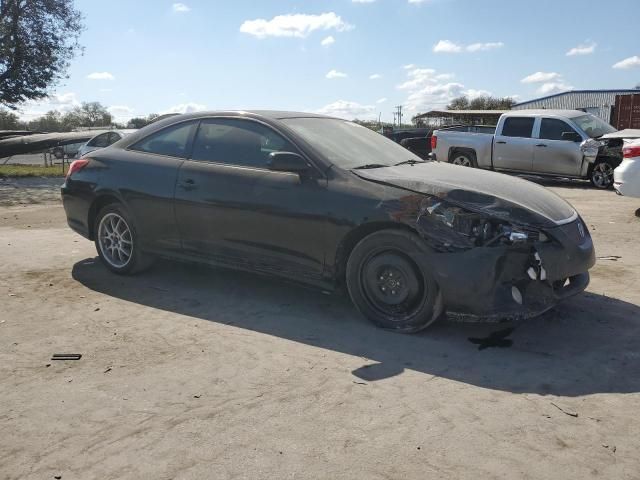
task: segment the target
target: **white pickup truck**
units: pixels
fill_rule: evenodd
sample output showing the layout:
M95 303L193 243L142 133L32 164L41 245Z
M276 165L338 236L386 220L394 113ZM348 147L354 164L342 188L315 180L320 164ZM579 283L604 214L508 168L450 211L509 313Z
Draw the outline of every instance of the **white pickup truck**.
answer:
M597 188L609 188L613 183L613 172L622 160L620 152L622 141L610 140L599 140L603 135L617 131L599 118L585 112L573 110L520 110L502 114L496 127L478 126L463 126L447 127L434 131L431 142L432 150L431 159L471 167L530 174L589 179Z

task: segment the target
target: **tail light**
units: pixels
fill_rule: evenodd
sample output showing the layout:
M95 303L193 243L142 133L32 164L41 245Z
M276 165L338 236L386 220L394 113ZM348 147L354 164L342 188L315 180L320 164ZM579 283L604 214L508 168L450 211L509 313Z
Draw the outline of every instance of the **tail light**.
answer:
M89 160L87 159L77 159L79 160L74 160L70 165L67 173L66 178L68 178L74 173L79 171L85 167L89 162Z
M433 135L431 138L431 149L434 150L437 146L437 136Z
M629 158L640 157L640 146L631 146L629 147L624 147L622 151L623 153L623 157L625 158Z

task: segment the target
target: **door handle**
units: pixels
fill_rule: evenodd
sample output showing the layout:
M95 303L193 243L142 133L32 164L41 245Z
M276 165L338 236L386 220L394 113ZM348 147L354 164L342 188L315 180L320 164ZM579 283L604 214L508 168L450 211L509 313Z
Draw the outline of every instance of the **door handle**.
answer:
M537 144L534 146L539 147L547 147L547 145L545 144Z
M192 190L196 188L196 182L192 179L186 179L179 183L180 187L185 190Z
M504 141L498 141L495 143L500 144L505 144L508 142Z

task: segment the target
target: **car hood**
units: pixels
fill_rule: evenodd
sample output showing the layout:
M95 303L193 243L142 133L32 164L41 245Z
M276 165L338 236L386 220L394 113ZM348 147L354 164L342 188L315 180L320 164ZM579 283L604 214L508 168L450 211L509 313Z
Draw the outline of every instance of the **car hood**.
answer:
M567 223L578 217L576 211L568 202L549 190L532 182L504 174L436 162L361 170L351 170L354 174L365 180L437 197L466 209L519 224L538 227L551 227Z

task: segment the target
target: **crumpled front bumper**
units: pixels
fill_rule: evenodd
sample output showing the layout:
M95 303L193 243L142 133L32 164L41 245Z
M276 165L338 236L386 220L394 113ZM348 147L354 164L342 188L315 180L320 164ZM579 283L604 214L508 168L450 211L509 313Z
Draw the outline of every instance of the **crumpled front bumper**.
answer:
M582 220L578 219L572 223L546 230L547 235L553 239L549 242L537 242L533 244L520 244L508 246L478 247L459 252L430 254L426 260L431 267L440 288L447 311L458 316L490 321L513 320L536 316L555 306L558 302L585 290L589 282L589 270L595 263L595 253L591 237Z

